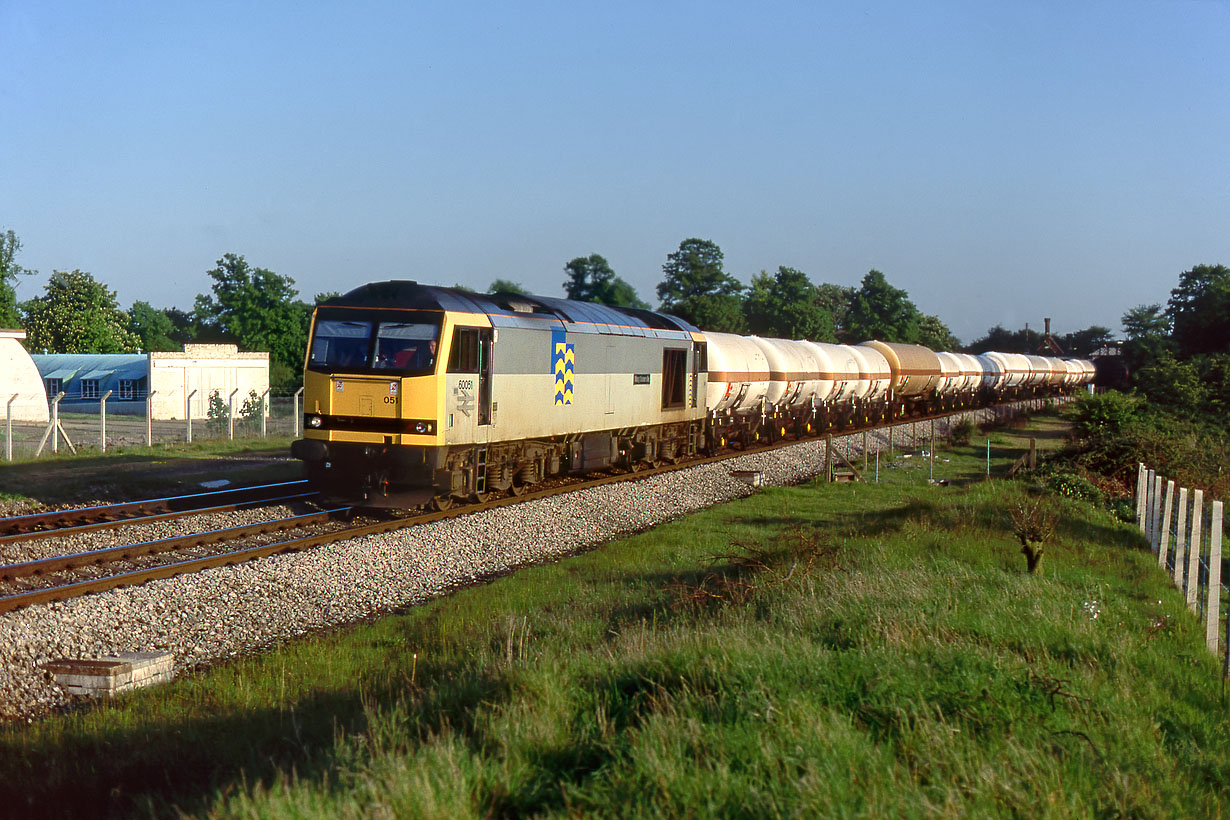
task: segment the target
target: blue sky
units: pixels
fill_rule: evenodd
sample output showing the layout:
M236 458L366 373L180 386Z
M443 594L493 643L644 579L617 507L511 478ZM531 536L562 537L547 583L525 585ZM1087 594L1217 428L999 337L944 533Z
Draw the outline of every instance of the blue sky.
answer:
M1101 323L1119 332L1119 316L1135 304L1165 301L1180 272L1200 263L1230 263L1230 6L1209 0L1077 2L615 3L318 3L46 2L0 0L0 229L14 229L25 245L18 262L41 273L20 283L19 298L37 296L52 269L85 269L117 291L122 307L137 299L185 309L212 284L205 273L227 251L294 279L303 297L390 277L484 288L495 278L512 279L541 294L560 295L567 260L598 252L652 304L665 257L687 236L715 240L739 280L787 264L820 281L854 285L874 267L968 342L995 324L1038 327L1050 315L1059 333Z

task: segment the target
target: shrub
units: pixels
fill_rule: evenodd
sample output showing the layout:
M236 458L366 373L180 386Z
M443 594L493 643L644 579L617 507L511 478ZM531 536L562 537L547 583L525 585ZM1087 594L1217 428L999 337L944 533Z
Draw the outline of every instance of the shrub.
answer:
M230 409L228 404L221 396L219 390L212 390L209 396L207 415L207 426L214 431L221 431L228 428L230 417Z
M1077 436L1083 438L1090 438L1115 435L1124 429L1138 414L1141 402L1139 398L1115 391L1108 391L1102 394L1081 396L1075 404L1073 425L1073 429Z
M964 417L950 428L949 433L949 440L952 445L957 446L961 446L968 445L972 437L974 430L974 424L968 417Z
M1059 495L1086 501L1100 505L1104 503L1105 497L1101 490L1085 477L1069 472L1056 472L1046 478L1045 483L1047 489Z
M244 419L250 421L255 420L259 420L264 411L264 402L262 397L253 390L250 390L248 396L244 400L240 412L240 416Z

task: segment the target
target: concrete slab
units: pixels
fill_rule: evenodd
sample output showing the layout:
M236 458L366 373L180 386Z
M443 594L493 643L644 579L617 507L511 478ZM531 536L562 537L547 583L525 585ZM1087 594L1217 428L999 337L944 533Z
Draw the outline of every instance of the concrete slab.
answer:
M169 653L151 652L132 652L97 658L73 659L59 659L44 664L39 667L50 673L55 681L71 694L95 697L116 695L122 692L169 681L173 678L173 655Z

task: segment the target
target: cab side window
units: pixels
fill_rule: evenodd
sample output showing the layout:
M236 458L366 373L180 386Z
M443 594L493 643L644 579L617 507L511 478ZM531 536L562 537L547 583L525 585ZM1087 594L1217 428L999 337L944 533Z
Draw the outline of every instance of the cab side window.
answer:
M663 355L662 404L663 409L677 408L685 406L687 350L677 349L665 349Z
M447 369L448 373L477 373L479 369L479 328L456 327L454 331Z

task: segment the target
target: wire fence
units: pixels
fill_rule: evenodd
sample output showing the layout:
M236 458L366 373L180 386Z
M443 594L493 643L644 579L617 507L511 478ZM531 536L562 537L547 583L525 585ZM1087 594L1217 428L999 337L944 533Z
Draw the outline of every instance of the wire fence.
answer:
M1173 578L1174 585L1184 593L1188 609L1204 622L1207 648L1215 655L1219 654L1224 605L1222 541L1223 535L1223 502L1215 499L1206 506L1202 489L1175 486L1177 482L1165 478L1140 462L1136 490L1136 523L1148 540L1160 568ZM1230 620L1225 621L1224 643L1227 651L1223 665L1223 675L1230 667Z
M101 396L87 409L81 407L81 401L65 406L63 394L49 399L48 421L23 420L21 413L13 410L23 398L18 394L0 398L0 433L4 440L3 456L8 461L60 454L96 454L117 448L177 444L205 441L242 440L294 437L300 435L302 422L301 393L290 396L273 396L268 393L235 407L233 402L216 402L213 407L193 411L194 418L165 418L157 407L154 395L116 401Z

